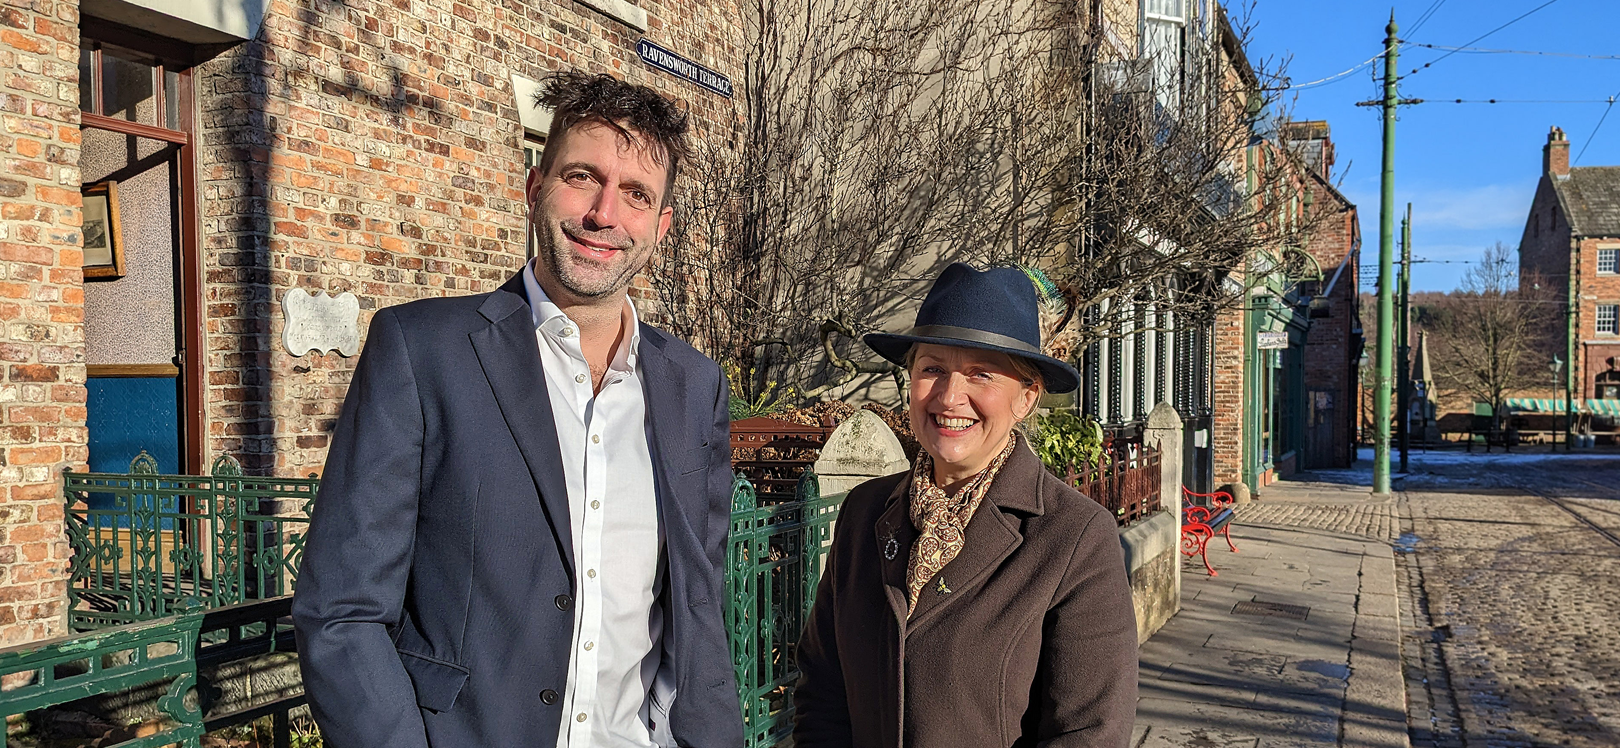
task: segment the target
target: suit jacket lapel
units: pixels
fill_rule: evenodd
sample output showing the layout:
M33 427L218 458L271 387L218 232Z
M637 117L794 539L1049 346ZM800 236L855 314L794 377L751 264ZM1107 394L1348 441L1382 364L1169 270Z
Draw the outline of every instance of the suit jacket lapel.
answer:
M1019 444L1003 466L964 531L964 545L960 554L943 568L919 594L917 606L911 617L908 633L926 627L959 599L971 596L1022 543L1017 515L1004 510L1032 514L1041 514L1039 483L1043 469L1038 459L1025 444Z
M690 516L707 517L706 504L691 511L681 511L678 495L670 489L673 484L670 463L682 456L687 446L684 439L689 423L687 403L687 376L683 368L668 357L662 350L662 340L644 324L641 331L641 342L637 352L648 418L648 425L652 438L650 445L655 477L655 493L666 540L678 530L692 537L698 537L690 525Z
M490 296L479 310L492 324L468 335L502 413L537 488L572 587L575 580L574 555L569 504L559 443L532 317L519 274Z

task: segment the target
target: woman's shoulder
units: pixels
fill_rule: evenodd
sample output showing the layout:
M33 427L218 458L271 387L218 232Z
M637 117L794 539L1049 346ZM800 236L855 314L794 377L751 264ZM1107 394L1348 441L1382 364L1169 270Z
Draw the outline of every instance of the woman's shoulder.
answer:
M1101 504L1072 486L1043 466L1040 487L1041 499L1046 516L1060 524L1071 526L1076 530L1082 530L1100 522L1113 527L1113 518L1110 512Z
M869 528L884 512L893 493L909 477L909 470L868 480L849 490L839 507L839 526L857 526Z

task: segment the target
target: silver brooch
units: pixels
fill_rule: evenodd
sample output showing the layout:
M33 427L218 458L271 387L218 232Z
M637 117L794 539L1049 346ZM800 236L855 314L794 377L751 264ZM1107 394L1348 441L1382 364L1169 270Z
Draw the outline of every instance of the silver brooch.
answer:
M892 561L897 555L899 551L899 545L895 537L895 532L892 530L886 538L883 554L886 560Z

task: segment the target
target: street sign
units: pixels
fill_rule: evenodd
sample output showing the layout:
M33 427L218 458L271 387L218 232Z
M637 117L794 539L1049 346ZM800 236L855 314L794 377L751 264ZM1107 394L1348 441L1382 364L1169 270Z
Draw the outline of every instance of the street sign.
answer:
M646 64L692 82L706 89L730 98L733 94L733 84L727 77L687 59L643 38L637 42L636 48L639 56Z
M1270 332L1262 331L1257 333L1257 347L1262 350L1279 349L1286 349L1288 346L1288 334L1285 332Z

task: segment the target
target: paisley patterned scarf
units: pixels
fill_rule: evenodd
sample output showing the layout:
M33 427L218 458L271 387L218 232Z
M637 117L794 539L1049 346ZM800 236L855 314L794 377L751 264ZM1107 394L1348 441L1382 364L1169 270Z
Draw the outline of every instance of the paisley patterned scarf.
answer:
M984 470L979 473L954 497L949 496L932 480L933 460L926 451L920 451L913 471L910 492L910 516L913 523L921 532L911 547L907 572L908 616L915 611L920 592L949 562L959 555L965 543L965 528L1002 466L1015 449L1018 440L1016 435L1009 435L1006 447Z

